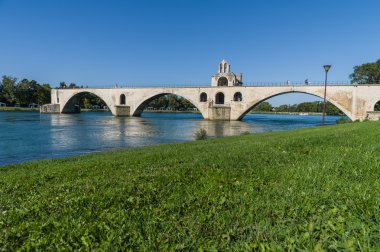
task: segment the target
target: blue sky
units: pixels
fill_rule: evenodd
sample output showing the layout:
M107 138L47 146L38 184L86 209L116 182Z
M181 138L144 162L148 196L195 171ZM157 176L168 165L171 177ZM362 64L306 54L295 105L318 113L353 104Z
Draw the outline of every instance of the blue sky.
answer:
M223 58L229 61L233 72L242 73L244 82L269 82L302 81L307 78L311 81L320 81L324 79L323 64L333 64L328 80L337 81L347 81L353 66L380 59L380 0L324 0L314 1L297 0L237 1L209 0L205 1L185 0L136 1L58 0L0 0L0 74L31 79L57 86L60 81L72 82L93 87L132 84L171 84L206 84L210 82L210 78L217 70L217 64ZM301 95L274 98L274 104L289 103L312 99Z

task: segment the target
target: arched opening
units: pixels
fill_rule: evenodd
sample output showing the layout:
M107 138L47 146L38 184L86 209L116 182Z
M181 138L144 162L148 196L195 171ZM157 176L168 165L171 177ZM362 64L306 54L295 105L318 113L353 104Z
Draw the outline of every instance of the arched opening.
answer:
M133 113L133 116L139 116L144 113L160 112L161 114L167 112L167 113L176 112L188 113L199 114L199 109L195 106L193 102L181 96L174 94L162 93L153 96L142 102ZM199 117L198 115L194 117Z
M219 73L222 73L222 63L220 63L219 66Z
M291 122L303 124L312 126L314 120L314 125L320 125L323 111L323 99L317 95L301 92L285 92L283 93L276 94L257 102L252 102L252 106L241 115L239 119L250 120L253 118L261 118L265 121L274 120L279 124L283 122L290 124ZM335 124L337 120L349 120L349 112L338 104L328 101L326 104L326 124Z
M215 104L224 104L224 94L220 92L216 94L215 99Z
M92 93L88 92L82 92L77 94L76 94L69 99L64 106L62 110L62 113L78 113L82 111L109 111L109 107L108 106L104 100L98 96Z
M126 96L123 94L121 94L120 97L120 105L125 105L126 103Z
M238 102L242 101L242 94L239 92L237 92L234 94L233 101Z
M228 86L228 81L226 77L220 77L218 80L218 86Z
M228 72L227 71L227 63L224 63L224 73Z
M200 94L200 102L207 102L207 94L203 92L203 93Z
M379 102L378 100L374 106L374 111L380 111L380 99Z

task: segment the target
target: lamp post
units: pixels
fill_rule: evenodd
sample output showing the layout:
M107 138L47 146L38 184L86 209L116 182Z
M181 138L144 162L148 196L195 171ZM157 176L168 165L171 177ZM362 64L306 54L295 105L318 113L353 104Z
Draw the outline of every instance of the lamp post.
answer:
M324 93L324 102L323 107L322 122L322 126L325 125L325 121L326 107L326 98L327 82L327 76L328 72L331 67L331 65L324 65L325 75Z

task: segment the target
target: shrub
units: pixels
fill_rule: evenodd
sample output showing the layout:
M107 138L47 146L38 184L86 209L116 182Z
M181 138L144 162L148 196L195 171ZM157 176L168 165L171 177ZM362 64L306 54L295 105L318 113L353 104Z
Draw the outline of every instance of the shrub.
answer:
M195 132L195 140L203 140L207 139L207 131L204 129L203 128L199 129L199 130Z

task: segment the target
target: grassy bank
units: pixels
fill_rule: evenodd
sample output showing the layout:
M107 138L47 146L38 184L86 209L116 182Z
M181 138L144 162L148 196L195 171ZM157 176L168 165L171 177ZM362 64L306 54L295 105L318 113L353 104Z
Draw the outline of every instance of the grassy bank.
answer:
M13 111L20 112L38 112L41 110L38 108L32 108L16 107L0 107L0 112L15 112Z
M380 159L379 122L364 122L283 132L269 133L200 141L94 154L90 155L0 167L0 250L13 250L17 248L51 250L63 249L136 250L209 250L218 249L223 251L268 249L281 251L297 248L303 250L380 250Z
M191 113L200 114L200 112L198 111L186 111L188 110L184 111L170 110L149 110L145 109L144 112L153 113Z

